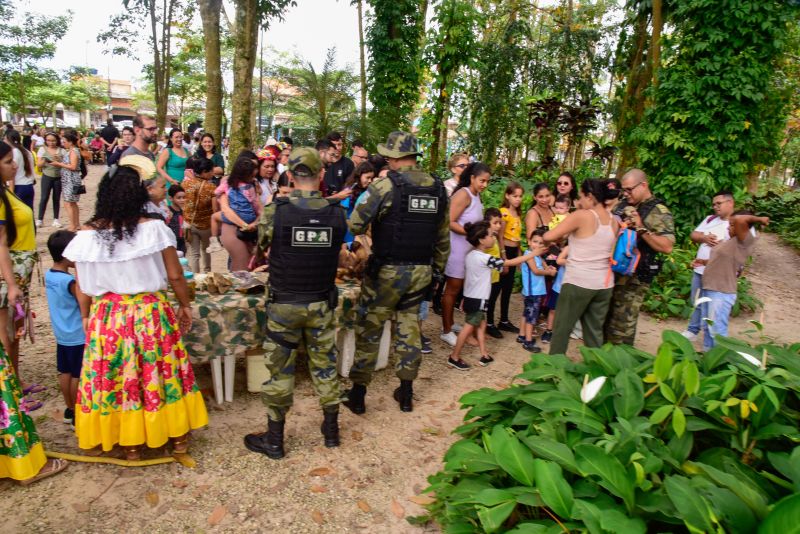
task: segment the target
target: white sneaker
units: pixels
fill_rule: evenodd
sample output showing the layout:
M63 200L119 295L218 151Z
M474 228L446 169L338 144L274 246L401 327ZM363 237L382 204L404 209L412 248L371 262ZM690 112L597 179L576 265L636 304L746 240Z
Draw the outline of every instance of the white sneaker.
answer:
M451 332L459 333L462 329L462 325L461 325L454 323L451 327Z
M43 221L41 220L35 220L35 224L37 227L41 227L43 225Z
M225 250L224 248L219 241L214 240L213 242L212 240L209 247L207 247L206 252L210 254L212 253L219 252Z
M58 228L62 228L63 226L58 219L55 219L52 224L53 227Z
M681 333L681 335L687 339L692 342L696 341L698 339L698 335L686 330Z
M457 338L456 334L452 331L446 334L442 333L439 338L450 346L453 347L456 345Z

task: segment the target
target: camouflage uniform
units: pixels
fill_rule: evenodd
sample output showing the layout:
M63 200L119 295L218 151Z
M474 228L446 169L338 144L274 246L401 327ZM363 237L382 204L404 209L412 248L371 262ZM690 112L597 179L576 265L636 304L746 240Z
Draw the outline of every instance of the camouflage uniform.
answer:
M605 343L634 345L639 313L644 297L648 290L650 284L642 281L635 275L627 276L616 274L615 285L611 304L605 326ZM642 221L645 228L655 235L666 236L674 243L675 239L674 230L674 221L671 212L662 204L657 204Z
M270 376L263 386L262 399L267 408L269 418L275 421L283 421L286 413L292 405L295 380L295 365L298 346L304 342L307 349L309 369L313 385L324 412L336 412L341 401L340 383L336 371L336 360L334 314L328 302L315 302L308 304L279 304L272 302L267 305L267 338L264 344L265 352L265 363ZM266 205L258 223L259 249L264 250L269 248L273 236L275 209L275 203ZM318 191L311 192L296 190L290 194L290 201L301 207L316 209L329 205Z
M368 385L372 378L384 323L396 315L396 323L394 335L397 355L396 374L401 380L414 380L418 372L421 354L421 342L418 319L419 307L431 282L432 269L443 271L450 248L449 239L449 218L445 216L439 225L433 259L433 267L426 265L382 265L375 279L365 274L358 303L358 320L356 326L356 336L357 344L354 363L348 375L354 384ZM365 233L373 221L389 214L393 199L393 185L390 179L385 178L370 185L363 200L352 213L349 223L351 232L356 235ZM423 186L432 186L435 179L416 165L397 169L414 183Z

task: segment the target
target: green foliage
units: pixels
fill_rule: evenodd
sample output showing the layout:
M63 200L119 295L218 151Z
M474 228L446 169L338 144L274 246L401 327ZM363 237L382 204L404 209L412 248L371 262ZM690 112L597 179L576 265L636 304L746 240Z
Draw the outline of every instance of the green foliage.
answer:
M370 54L369 71L369 98L373 105L371 116L374 126L371 132L379 139L385 139L388 133L394 130L409 128L411 119L411 114L419 99L421 44L424 13L421 13L419 0L368 0L368 4L373 8L368 20L366 40Z
M774 191L768 191L764 194L752 197L748 203L748 207L758 215L770 217L770 224L768 230L776 232L785 242L800 250L800 191L778 193Z
M503 390L484 388L465 394L460 401L467 410L464 424L455 431L463 437L446 452L443 469L430 477L427 492L436 496L423 519L435 520L445 532L546 532L635 533L676 531L750 533L759 527L765 532L789 532L797 520L797 500L800 493L800 362L800 344L751 346L730 338L719 339L719 346L704 355L696 353L691 344L676 332L665 331L657 354L649 354L625 345L582 350L583 362L576 363L561 355L531 358L514 384Z
M639 165L651 175L655 190L672 209L679 234L686 236L704 214L711 195L719 189L741 190L759 165L772 163L778 156L778 149L786 120L791 93L796 82L782 75L790 34L790 25L796 21L800 10L783 2L755 0L685 0L676 3L672 21L675 31L663 40L664 47L662 67L657 74L659 84L651 93L652 105L645 113L642 122L632 133L632 142L638 145Z

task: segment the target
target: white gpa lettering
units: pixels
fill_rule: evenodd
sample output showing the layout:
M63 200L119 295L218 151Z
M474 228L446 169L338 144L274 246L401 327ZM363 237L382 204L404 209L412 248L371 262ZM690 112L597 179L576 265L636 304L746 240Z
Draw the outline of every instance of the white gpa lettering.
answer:
M297 247L332 247L332 227L292 227L292 246Z
M408 211L416 213L436 213L438 210L438 203L439 199L436 197L421 195L410 195L409 198Z

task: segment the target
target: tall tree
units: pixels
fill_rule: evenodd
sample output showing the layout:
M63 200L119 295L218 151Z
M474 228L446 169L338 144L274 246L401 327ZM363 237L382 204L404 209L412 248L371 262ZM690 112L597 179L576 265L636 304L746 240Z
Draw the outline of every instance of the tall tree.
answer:
M420 8L428 4L419 0L368 0L372 8L366 39L370 54L369 76L370 90L369 96L373 106L372 117L373 133L376 138L385 138L388 133L394 130L408 128L411 122L411 115L419 100L421 47L420 31L424 28L424 15Z
M0 18L3 22L0 26L0 103L7 107L13 113L21 113L23 117L27 115L28 93L37 87L46 86L57 81L57 76L55 72L40 65L41 60L53 58L56 48L56 44L68 32L71 16L71 12L61 16L50 17L28 12L23 14L19 20L14 19L15 14L11 3L3 1L0 5Z
M359 58L360 68L359 72L360 78L360 108L359 112L360 122L360 129L359 134L364 141L368 138L367 125L367 112L366 108L367 96L366 62L365 57L365 42L363 26L363 0L353 0L357 7L359 39Z
M206 102L205 119L203 125L205 130L213 135L217 143L221 143L222 119L223 110L222 106L223 88L220 37L221 30L220 23L220 14L222 6L222 0L198 0L203 30L205 59L206 93Z
M253 148L253 130L251 126L253 115L253 74L257 53L259 27L267 28L271 20L275 18L282 20L284 10L289 6L297 5L295 0L235 0L235 18L233 35L234 43L234 57L233 70L234 84L232 96L232 119L230 141L230 153L237 154L240 150Z

